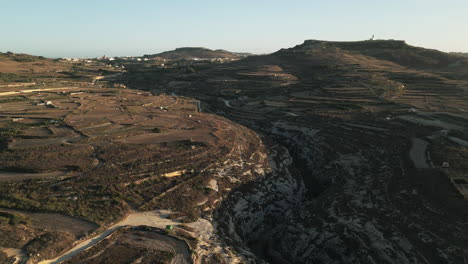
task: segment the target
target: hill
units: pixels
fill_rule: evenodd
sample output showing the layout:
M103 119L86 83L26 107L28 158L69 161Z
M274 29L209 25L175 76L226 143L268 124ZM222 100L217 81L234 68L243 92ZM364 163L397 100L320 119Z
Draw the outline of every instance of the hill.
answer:
M451 52L450 54L457 56L466 57L468 57L468 53L456 52Z
M332 41L306 40L302 45L298 45L293 49L302 50L322 48L336 48L361 54L383 60L391 61L401 65L422 68L438 68L456 66L460 63L468 66L468 60L461 60L458 56L432 49L428 49L409 45L404 41L400 40L377 40L340 42Z
M9 52L3 53L0 52L0 73L7 74L5 73L15 74L20 73L43 72L57 69L59 68L59 64L50 59L40 56L34 56L26 54L21 54Z
M21 54L9 52L3 53L0 52L0 87L13 87L41 85L42 86L47 84L54 86L59 82L69 82L78 81L76 82L86 81L91 82L96 75L110 75L118 73L122 69L111 68L102 62L96 60L87 62L81 61L69 61L57 59L53 59L25 54Z
M152 58L159 58L169 60L177 60L198 59L214 59L219 58L238 59L246 56L246 53L235 53L219 49L217 50L213 50L205 48L197 47L184 47L182 48L178 48L174 50L152 55L146 55L143 57Z

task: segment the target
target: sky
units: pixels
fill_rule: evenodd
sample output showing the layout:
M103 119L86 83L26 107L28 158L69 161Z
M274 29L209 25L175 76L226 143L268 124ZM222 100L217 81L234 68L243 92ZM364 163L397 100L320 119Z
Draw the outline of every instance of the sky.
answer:
M368 39L374 34L377 39L402 39L412 45L448 51L468 52L468 0L274 0L74 0L0 0L0 52L9 51L51 57L138 56L145 54L153 54L179 47L202 47L241 52L268 53L300 44L307 39L333 40L351 41Z

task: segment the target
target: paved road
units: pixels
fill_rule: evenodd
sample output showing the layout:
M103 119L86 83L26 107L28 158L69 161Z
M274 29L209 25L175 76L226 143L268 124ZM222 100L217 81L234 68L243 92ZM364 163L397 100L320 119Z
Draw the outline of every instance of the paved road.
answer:
M41 261L39 264L56 264L67 260L98 243L118 229L124 226L139 226L143 225L160 228L165 228L166 225L175 225L180 223L167 218L170 212L166 210L158 210L156 211L138 212L132 213L126 217L126 218L110 227L102 233L96 236L81 242L73 248L62 255L54 259ZM181 249L177 248L175 257L173 263L182 264L191 263L191 256L187 248Z

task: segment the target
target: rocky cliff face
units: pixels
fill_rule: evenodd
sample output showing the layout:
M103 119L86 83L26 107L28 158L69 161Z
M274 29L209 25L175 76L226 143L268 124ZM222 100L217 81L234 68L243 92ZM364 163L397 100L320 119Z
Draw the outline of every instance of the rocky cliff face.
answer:
M233 245L236 251L244 257L244 261L254 263L261 263L265 262L257 256L265 257L267 260L271 254L276 255L281 258L280 253L276 252L270 248L268 241L271 230L283 222L288 220L290 216L297 207L301 205L306 191L302 179L296 170L292 166L292 159L287 149L277 146L271 149L270 159L271 172L250 185L237 190L224 201L215 217L221 235L229 244Z
M272 155L272 173L259 180L244 190L236 192L224 202L217 219L223 237L252 263L354 263L449 263L454 260L463 263L463 248L456 241L464 236L452 232L463 226L444 218L444 213L432 204L428 196L422 194L420 188L409 182L403 153L407 147L405 141L383 134L371 137L367 135L356 136L356 130L326 126L316 128L275 121L266 133L288 146L293 155L294 161L287 151L277 146Z

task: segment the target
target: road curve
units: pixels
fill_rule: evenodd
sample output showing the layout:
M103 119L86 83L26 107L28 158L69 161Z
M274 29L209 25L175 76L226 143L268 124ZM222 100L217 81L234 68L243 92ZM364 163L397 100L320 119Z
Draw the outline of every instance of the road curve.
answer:
M136 212L129 214L126 218L110 227L99 235L88 239L81 242L65 253L53 259L40 261L38 264L57 264L67 260L89 248L101 241L118 229L124 226L140 226L142 225L160 228L165 228L166 225L175 225L180 223L167 218L171 211L163 210L155 210L157 211ZM189 252L175 252L176 254L174 258L179 263L185 264L191 263L191 256Z

